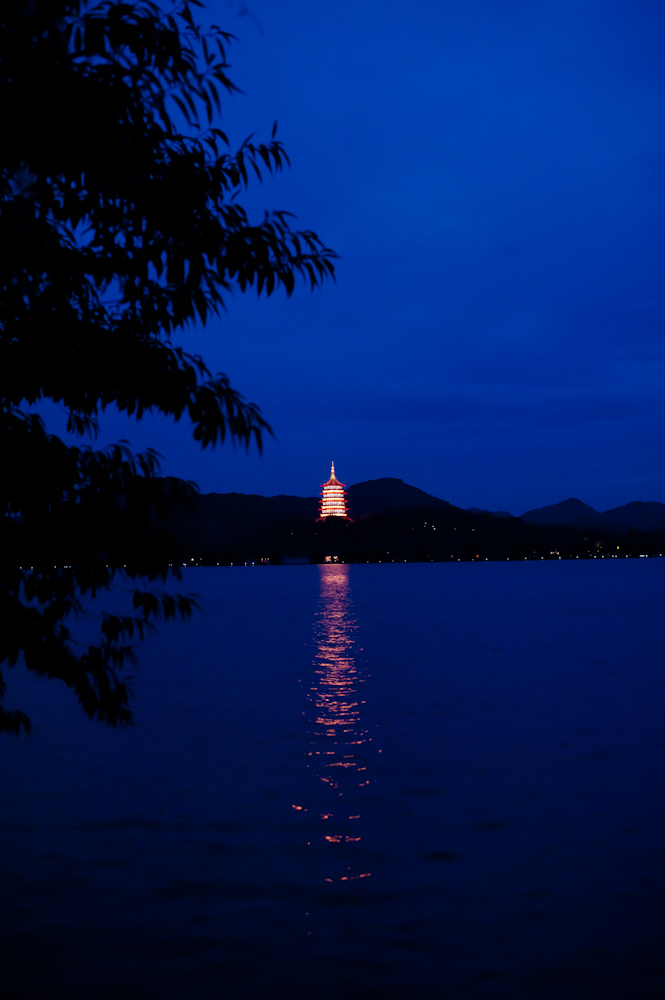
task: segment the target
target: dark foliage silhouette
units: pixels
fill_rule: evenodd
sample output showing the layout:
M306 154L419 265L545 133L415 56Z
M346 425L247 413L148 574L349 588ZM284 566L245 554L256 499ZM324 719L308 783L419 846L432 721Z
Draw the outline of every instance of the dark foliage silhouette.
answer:
M292 230L288 213L275 211L252 223L238 199L250 180L282 169L289 159L275 135L264 145L247 140L233 153L223 132L212 126L222 97L236 90L228 75L225 50L231 37L216 27L206 32L194 20L198 0L186 0L163 9L150 2L86 4L80 0L18 0L0 3L0 398L0 439L3 457L0 663L12 665L22 660L28 669L71 686L88 716L112 725L130 723L128 678L119 670L135 658L133 644L159 619L190 615L195 602L192 596L171 596L151 586L172 576L155 533L146 530L152 515L192 494L180 480L160 478L157 453L134 454L126 441L103 450L50 435L30 406L49 399L66 413L68 434L95 440L99 414L112 405L136 419L151 411L190 420L194 438L204 447L227 441L259 446L269 428L256 406L245 401L222 374L212 375L202 360L170 342L174 334L219 312L231 290L291 293L298 276L314 287L333 274L333 254L313 232ZM83 612L82 599L113 587L125 587L132 594L130 615L100 614L97 640L81 647L70 625ZM25 713L0 708L0 729L16 732L30 727Z

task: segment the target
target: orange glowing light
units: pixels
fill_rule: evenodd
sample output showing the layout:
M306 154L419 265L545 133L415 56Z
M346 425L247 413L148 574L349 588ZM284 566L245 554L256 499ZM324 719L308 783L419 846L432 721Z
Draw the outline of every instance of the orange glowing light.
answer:
M362 668L356 660L357 645L355 635L358 625L354 614L349 585L349 568L344 563L320 566L321 596L315 627L316 651L312 681L306 683L309 712L309 746L305 751L308 766L315 770L317 778L326 786L326 794L346 795L348 790L354 796L374 784L366 777L370 771L366 754L370 747L371 739L362 719L365 701L360 695L366 679ZM350 828L340 830L348 808L356 807L355 801L342 808L337 821L338 808L316 810L322 824L312 845L318 843L327 856L327 864L342 869L322 880L331 884L371 877L369 872L361 872L345 863L358 850L356 846L366 839L359 828L360 813L349 814Z
M335 473L334 462L332 462L330 479L324 484L322 484L322 492L319 515L321 519L331 516L343 517L347 517L347 510L345 494L345 485L336 479Z
M357 875L345 876L341 876L339 881L347 881L359 879L364 878L371 877L371 873L361 873ZM330 879L326 879L326 881L333 881Z

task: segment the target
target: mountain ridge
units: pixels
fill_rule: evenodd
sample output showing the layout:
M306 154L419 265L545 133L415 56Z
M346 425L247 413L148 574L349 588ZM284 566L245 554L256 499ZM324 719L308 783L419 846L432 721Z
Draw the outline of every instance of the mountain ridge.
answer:
M220 565L241 563L324 562L332 556L346 562L429 561L502 559L599 558L662 553L665 549L665 504L636 501L602 515L574 497L549 507L526 512L526 518L475 510L464 510L391 476L355 484L347 488L349 517L319 519L319 498L281 494L271 497L254 494L197 494L192 488L185 503L161 519L156 513L153 529L172 553L173 562Z
M394 477L383 477L350 485L346 489L349 515L353 519L363 519L372 515L385 515L417 510L436 510L441 513L481 515L551 527L569 527L609 531L621 534L633 531L665 531L665 504L654 501L633 501L601 513L577 498L569 498L558 503L531 509L516 517L506 511L492 511L475 507L463 509ZM232 492L192 494L197 520L207 522L213 535L220 538L226 534L233 533L240 522L256 528L263 528L274 522L291 518L317 518L320 498L281 494L270 496Z
M602 512L598 511L576 498L569 498L556 504L530 510L521 515L521 520L529 523L550 526L569 526L579 528L603 529L619 533L634 531L665 531L665 505L655 501L632 501L627 504Z

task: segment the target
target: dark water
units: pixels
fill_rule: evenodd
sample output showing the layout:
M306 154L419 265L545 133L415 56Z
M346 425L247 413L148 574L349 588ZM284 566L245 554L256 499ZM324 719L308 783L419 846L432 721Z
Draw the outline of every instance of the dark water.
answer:
M491 998L553 1000L651 999L665 995L665 648L664 633L665 560L189 569L182 588L203 594L207 614L190 623L167 626L147 643L136 675L135 729L115 732L88 722L63 688L9 672L10 707L20 705L33 716L33 737L0 741L2 792L0 832L1 994L7 998L323 998Z

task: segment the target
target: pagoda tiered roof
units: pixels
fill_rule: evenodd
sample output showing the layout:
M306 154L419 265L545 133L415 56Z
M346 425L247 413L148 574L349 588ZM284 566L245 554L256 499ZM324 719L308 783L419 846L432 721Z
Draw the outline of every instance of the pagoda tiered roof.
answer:
M328 481L322 485L322 490L320 508L320 518L325 518L331 516L348 517L347 512L345 490L345 485L336 478L335 473L334 462L332 462L331 469L331 475Z

